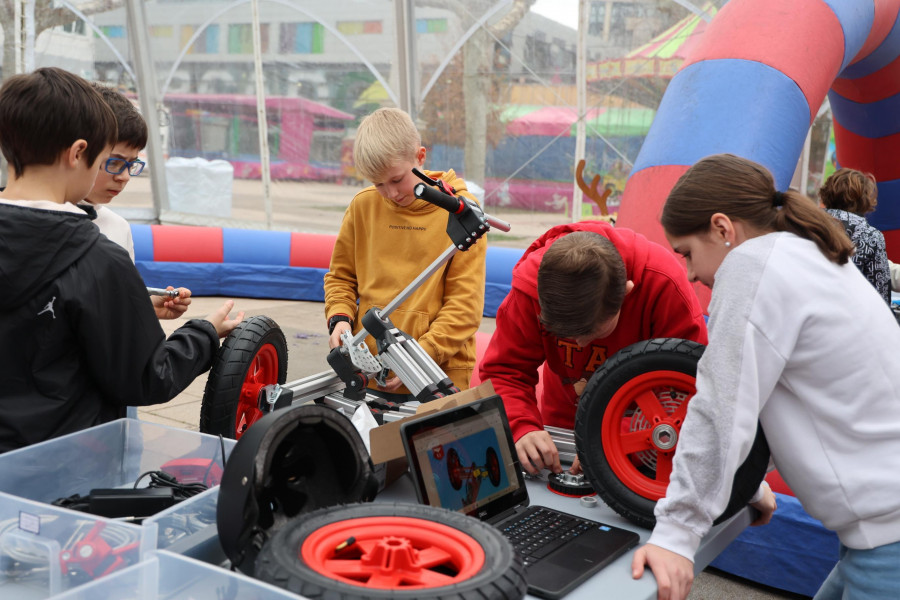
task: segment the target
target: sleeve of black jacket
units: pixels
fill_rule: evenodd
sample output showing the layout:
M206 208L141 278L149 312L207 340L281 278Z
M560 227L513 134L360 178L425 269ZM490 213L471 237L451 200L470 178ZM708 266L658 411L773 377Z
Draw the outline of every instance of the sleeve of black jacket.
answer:
M153 308L143 280L125 252L111 251L95 252L89 260L79 262L76 279L82 290L77 298L69 298L76 335L81 338L80 348L88 348L83 358L90 376L106 401L121 405L139 406L163 403L175 397L209 368L219 346L219 338L212 324L204 319L192 319L172 333L167 339Z

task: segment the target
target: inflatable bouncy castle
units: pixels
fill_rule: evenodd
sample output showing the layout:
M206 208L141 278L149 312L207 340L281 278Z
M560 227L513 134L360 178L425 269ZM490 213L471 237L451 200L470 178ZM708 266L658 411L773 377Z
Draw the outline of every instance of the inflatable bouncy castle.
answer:
M768 167L781 190L788 189L810 125L827 95L833 114L838 165L873 173L878 181L879 205L869 217L872 224L884 232L890 259L900 261L900 160L900 43L900 0L731 0L718 12L691 50L669 85L628 180L619 213L619 224L640 231L655 241L666 243L657 218L669 190L690 165L708 155L727 152L743 156Z

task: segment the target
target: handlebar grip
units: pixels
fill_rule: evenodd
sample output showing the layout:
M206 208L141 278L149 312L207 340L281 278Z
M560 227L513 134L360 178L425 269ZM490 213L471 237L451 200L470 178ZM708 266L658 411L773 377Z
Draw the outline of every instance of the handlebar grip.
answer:
M418 198L426 201L446 210L451 213L456 214L462 211L464 207L463 202L457 198L434 188L428 186L423 183L418 183L414 188L414 195Z
M419 183L414 186L414 194L417 198L422 199L439 207L444 209L453 214L457 214L462 213L466 206L465 202L457 197L445 193L433 187L431 187L423 183ZM510 231L511 227L509 223L481 212L489 225L494 228L504 232Z
M509 232L511 229L511 225L507 222L492 216L485 214L488 224L493 228L503 232Z

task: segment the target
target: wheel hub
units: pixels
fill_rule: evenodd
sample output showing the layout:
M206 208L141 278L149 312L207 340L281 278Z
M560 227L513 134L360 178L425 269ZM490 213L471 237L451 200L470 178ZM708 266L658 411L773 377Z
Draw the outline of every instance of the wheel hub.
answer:
M638 406L636 407L631 420L630 428L632 432L645 430L649 432L652 449L637 452L634 456L644 467L655 472L657 465L657 459L656 452L662 450L671 450L677 444L678 434L678 429L670 423L662 422L652 423ZM689 397L689 393L670 387L655 388L654 393L667 415L672 415ZM657 429L666 426L664 436L657 437ZM671 430L675 433L673 440Z
M405 571L410 572L422 571L417 558L417 553L408 539L399 537L385 537L377 542L371 551L362 558L362 562L385 572Z
M665 451L673 449L676 446L678 438L678 432L675 427L668 423L660 423L653 429L651 438L654 446L659 450Z

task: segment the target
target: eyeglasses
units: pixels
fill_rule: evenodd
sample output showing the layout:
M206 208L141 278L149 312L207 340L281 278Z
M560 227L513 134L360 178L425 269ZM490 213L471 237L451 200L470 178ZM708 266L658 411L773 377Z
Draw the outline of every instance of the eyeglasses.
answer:
M115 175L123 173L127 168L129 175L134 176L140 175L144 168L146 163L138 159L131 161L127 161L121 158L111 157L106 160L104 166L105 172Z

